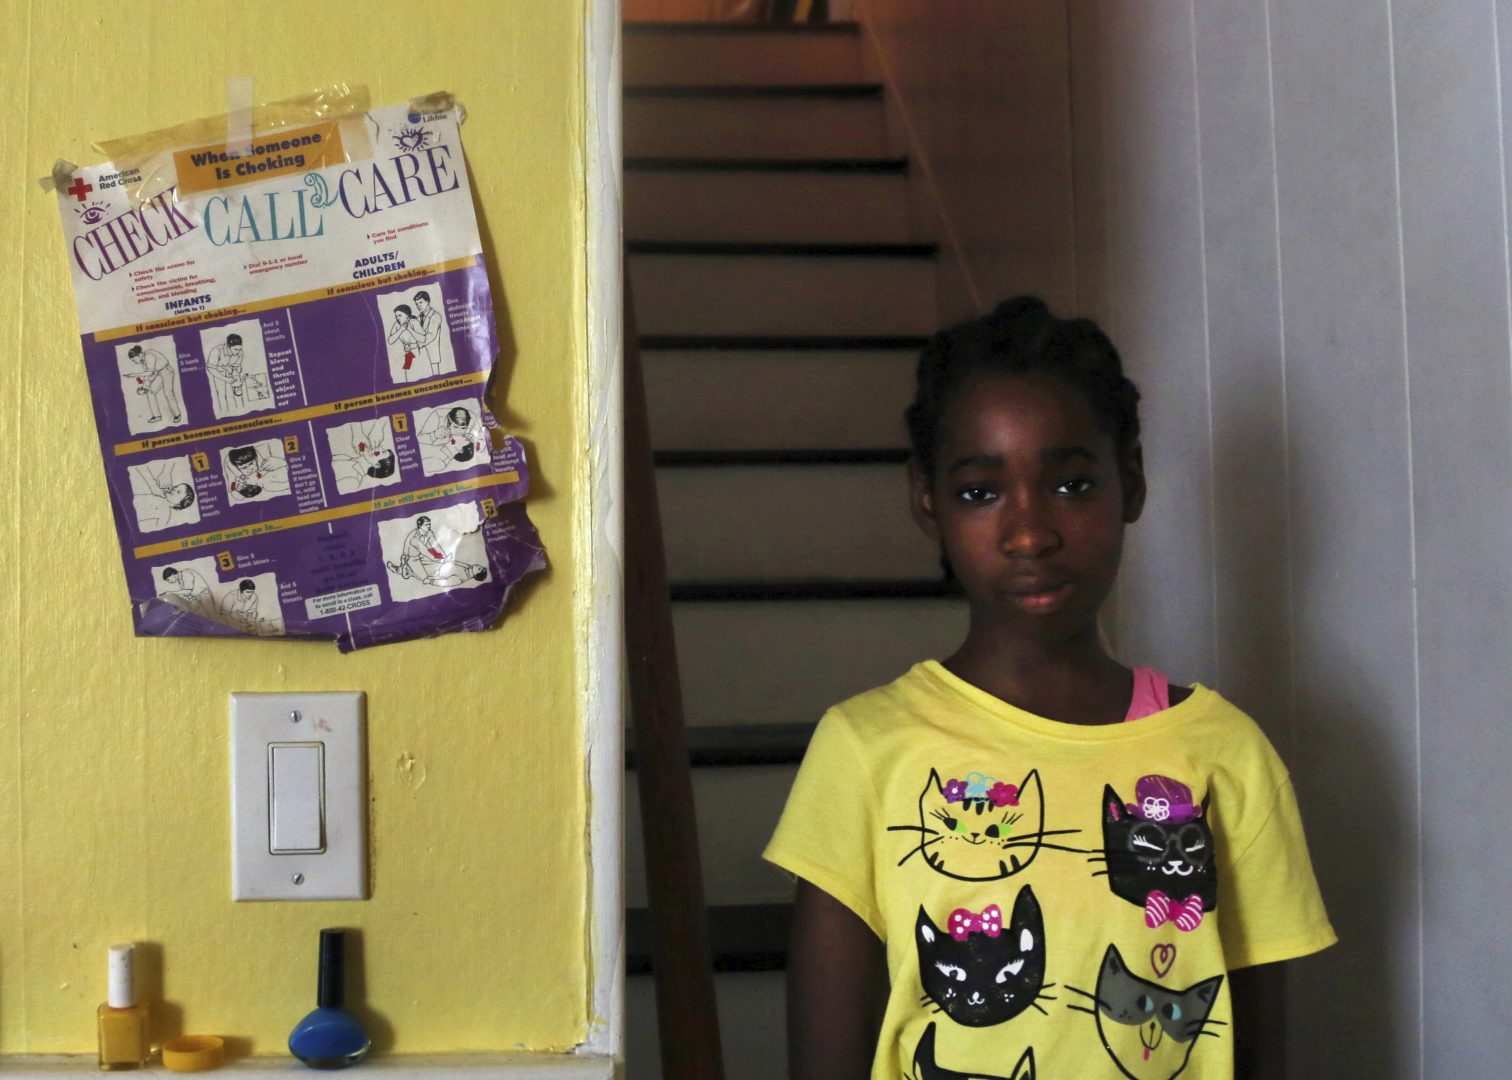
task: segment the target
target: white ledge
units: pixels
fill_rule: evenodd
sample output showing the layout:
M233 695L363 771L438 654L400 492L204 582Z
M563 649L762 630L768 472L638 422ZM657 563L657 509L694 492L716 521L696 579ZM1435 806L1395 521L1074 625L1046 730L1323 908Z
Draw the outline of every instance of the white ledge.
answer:
M382 1072L387 1077L420 1080L445 1080L461 1076L473 1080L486 1076L512 1080L614 1080L614 1065L609 1057L532 1053L491 1054L377 1055L354 1067L358 1076L370 1072ZM101 1075L94 1055L0 1055L0 1072L6 1079L35 1077L51 1080L70 1075ZM285 1057L249 1057L230 1063L214 1071L214 1075L229 1074L238 1078L259 1077L288 1077L292 1074L330 1075L307 1068L293 1058ZM155 1061L147 1071L162 1076L169 1072Z

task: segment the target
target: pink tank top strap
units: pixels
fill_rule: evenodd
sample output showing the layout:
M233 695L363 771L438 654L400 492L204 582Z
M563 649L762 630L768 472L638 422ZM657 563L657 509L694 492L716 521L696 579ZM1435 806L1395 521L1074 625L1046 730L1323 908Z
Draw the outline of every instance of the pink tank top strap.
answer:
M1169 708L1170 704L1169 683L1167 676L1147 667L1133 667L1134 685L1131 702L1124 722L1138 720Z

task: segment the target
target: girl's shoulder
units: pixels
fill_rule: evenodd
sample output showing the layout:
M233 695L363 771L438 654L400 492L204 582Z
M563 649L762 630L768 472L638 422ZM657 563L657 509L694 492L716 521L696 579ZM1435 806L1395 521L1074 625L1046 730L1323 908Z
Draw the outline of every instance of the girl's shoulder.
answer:
M941 665L932 659L916 663L890 682L869 689L844 700L828 709L825 716L841 716L853 724L864 725L870 722L887 722L935 710L952 696L951 688L940 677Z
M1209 762L1214 776L1224 778L1228 784L1258 793L1269 793L1289 780L1289 771L1261 724L1253 717L1216 691L1199 685L1193 687L1187 706L1194 721L1172 733L1178 745L1171 746L1192 759Z
M859 758L875 761L917 745L919 740L953 726L963 706L929 669L939 666L933 661L924 661L914 665L891 681L859 693L829 708L820 719L818 730L838 737L833 742L848 744Z

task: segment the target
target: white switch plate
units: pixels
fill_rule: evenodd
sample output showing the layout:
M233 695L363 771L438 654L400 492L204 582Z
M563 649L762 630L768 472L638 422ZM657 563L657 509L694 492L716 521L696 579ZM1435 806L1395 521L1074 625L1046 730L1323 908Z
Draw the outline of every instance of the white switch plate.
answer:
M365 694L353 693L234 693L230 702L233 858L232 863L233 900L319 900L367 898ZM322 743L323 780L322 835L324 850L317 853L273 854L271 836L271 747L276 745Z

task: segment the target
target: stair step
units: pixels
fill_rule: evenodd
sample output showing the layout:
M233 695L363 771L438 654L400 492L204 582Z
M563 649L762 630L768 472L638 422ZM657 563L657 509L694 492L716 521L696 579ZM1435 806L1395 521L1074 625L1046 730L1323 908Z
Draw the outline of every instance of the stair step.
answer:
M706 901L711 905L791 902L793 884L784 874L759 858L780 816L797 770L795 765L693 771L692 778ZM626 906L645 907L647 903L645 860L638 791L639 773L626 774L625 814Z
M906 436L902 416L913 395L917 350L819 349L807 350L713 349L643 349L642 358L653 444L669 452L699 449L736 451L788 446L851 449L902 444Z
M626 253L635 256L675 256L781 258L801 257L810 258L932 260L938 253L938 245L925 242L845 242L744 240L738 241L637 239L625 242Z
M936 325L935 259L916 248L895 253L813 246L801 254L775 251L705 250L700 252L644 251L639 243L631 246L628 258L639 327L648 335L791 336L815 335L924 336Z
M854 87L800 88L801 93L785 87L722 87L712 90L684 88L676 92L661 87L645 95L629 90L623 103L624 154L628 156L818 158L887 156L890 151L887 116L881 89L860 84Z
M933 579L880 581L802 580L778 581L726 581L673 583L669 588L673 603L732 603L776 601L814 601L916 599L950 598L958 595L958 590L946 581Z
M792 25L766 25L719 23L626 23L623 38L623 66L625 86L676 83L684 84L777 83L797 84L860 80L864 77L863 55L855 23Z
M856 36L859 32L859 23L846 20L835 20L820 22L721 22L717 20L628 20L622 25L626 37L692 37L707 38L730 37L751 39L777 35L815 36L829 34L840 36Z
M843 168L845 161L825 160L824 168L779 170L755 168L717 169L695 167L627 168L625 174L625 223L629 237L665 240L868 241L908 242L912 238L907 171L888 168ZM890 163L899 159L869 159L861 164Z
M841 36L856 36L860 31L860 24L839 18L821 23L717 23L707 20L677 20L673 18L656 18L656 20L631 20L624 22L624 37L645 36L649 38L762 38L773 35L822 35L826 33Z
M673 619L685 714L690 734L698 727L729 725L786 725L816 722L827 708L854 695L897 678L918 660L949 655L965 636L968 618L965 602L934 582L923 582L931 590L905 594L900 583L886 583L898 591L865 599L774 597L785 601L754 603L725 596L692 602L674 592Z
M719 468L658 468L657 483L670 579L682 582L811 578L829 581L926 578L938 569L938 545L923 535L910 517L904 469L892 463L883 465L816 465L789 469L733 464Z
M715 450L658 450L654 455L655 465L676 468L717 468L733 466L896 465L906 464L910 451L906 448L857 448L815 449L737 449Z
M680 100L823 99L856 99L876 101L883 97L883 83L852 81L846 82L796 84L712 84L700 85L644 83L626 86L623 91L624 100L631 101L676 99Z
M769 1080L786 1076L785 975L781 972L747 972L714 975L715 992L720 1022L724 1067L723 1080ZM626 980L626 1031L625 1080L659 1080L663 1077L658 1036L655 980L643 976Z
M785 970L792 921L792 904L745 904L712 906L708 910L709 936L714 969L717 973ZM626 911L626 973L633 976L653 973L653 928L651 910L644 908L631 908Z
M814 723L689 727L684 730L690 767L741 767L763 765L792 765L800 762L814 730ZM635 769L638 761L635 746L634 733L632 729L626 732L626 769Z
M624 158L623 167L627 173L646 173L662 171L690 171L699 173L736 172L753 172L766 174L813 173L907 175L910 161L905 157L773 159L767 158L718 158L646 156Z

